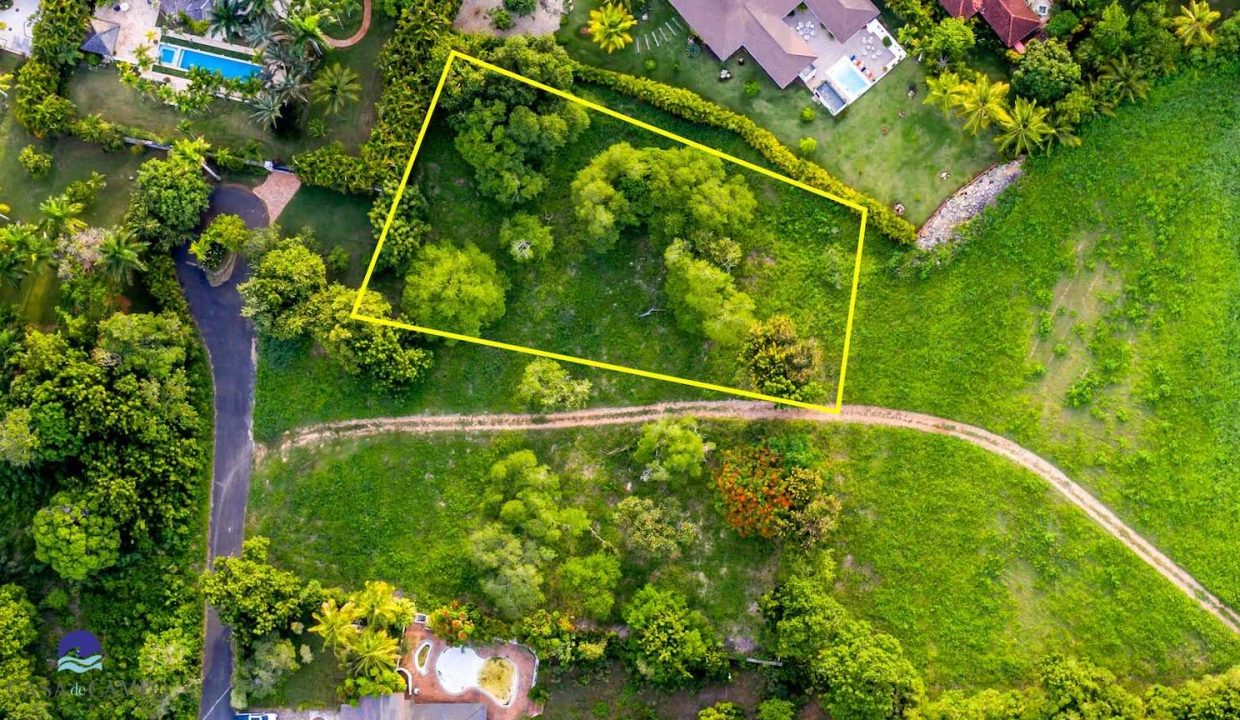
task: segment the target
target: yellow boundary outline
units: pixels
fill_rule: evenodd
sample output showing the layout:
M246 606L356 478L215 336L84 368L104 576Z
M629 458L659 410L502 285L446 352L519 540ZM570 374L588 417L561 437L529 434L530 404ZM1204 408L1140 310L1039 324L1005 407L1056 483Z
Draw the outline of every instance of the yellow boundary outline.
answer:
M352 319L515 352L709 390L737 396L840 415L855 313L868 211L861 205L655 126L453 49L445 64L405 169L350 315ZM369 286L380 253L409 180L415 160L419 152L453 64L458 58L482 68L635 126L800 189L836 202L857 211L861 218L835 405L821 405L619 365L425 327L359 314L362 299Z

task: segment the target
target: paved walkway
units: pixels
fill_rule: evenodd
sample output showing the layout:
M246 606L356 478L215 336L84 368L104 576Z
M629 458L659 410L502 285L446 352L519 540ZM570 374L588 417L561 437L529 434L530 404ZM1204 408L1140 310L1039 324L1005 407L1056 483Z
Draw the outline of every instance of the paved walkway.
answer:
M284 172L270 172L262 184L254 188L253 192L263 203L266 207L267 215L271 223L275 223L301 186L299 179L295 174Z
M338 49L348 48L360 42L365 36L371 24L372 12L372 0L364 0L363 5L363 14L361 26L353 35L346 39L340 40L328 37L326 42L330 47Z
M532 431L647 423L669 415L692 415L699 418L856 424L900 428L953 437L1005 458L1043 478L1065 499L1080 509L1103 530L1110 534L1232 631L1240 635L1240 614L1226 605L1186 571L1132 529L1110 509L1048 461L1015 442L975 426L920 413L870 406L845 405L840 415L812 411L777 408L769 403L735 400L672 402L643 406L607 407L542 415L528 414L424 415L344 421L314 425L286 434L272 450L283 454L293 447L315 445L334 439L365 437L389 433L419 434L473 432ZM262 458L265 449L258 448L257 457Z
M178 278L208 352L213 376L214 396L214 445L208 552L209 564L218 556L240 553L253 454L252 423L256 364L256 335L251 322L240 315L242 301L235 287L250 275L245 261L240 259L230 279L218 287L211 288L204 273L189 253L186 245L175 250ZM207 609L203 656L203 675L200 717L211 720L230 720L233 716L228 697L231 689L232 658L228 630L221 625L214 609ZM256 211L237 191L238 186L219 186L211 209L204 218L204 223L223 211L242 215L250 228L264 227L268 222L260 204Z

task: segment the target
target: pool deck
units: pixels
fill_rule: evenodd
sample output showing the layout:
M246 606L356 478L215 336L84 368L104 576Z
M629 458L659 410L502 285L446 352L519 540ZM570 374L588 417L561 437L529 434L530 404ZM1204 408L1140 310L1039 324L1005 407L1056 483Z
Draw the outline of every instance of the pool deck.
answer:
M514 700L507 706L498 705L489 695L477 688L454 694L446 691L439 683L435 667L438 656L450 646L432 633L426 625L414 623L406 629L406 647L411 649L410 654L401 658L401 667L406 669L413 677L414 703L480 703L487 706L487 720L513 720L540 715L543 707L529 700L529 692L536 677L538 660L531 650L519 644L506 643L472 647L482 658L503 657L517 666L518 680ZM429 660L424 672L416 668L414 655L422 644L427 642L431 644Z
M905 51L876 18L851 37L842 40L831 35L813 12L807 9L798 9L784 19L785 24L797 32L818 56L817 60L799 75L801 79L812 92L828 79L828 70L842 59L851 62L854 55L866 71L863 75L873 74L873 78L865 89L853 96L841 94L846 103L845 107L878 82L906 57ZM797 27L805 22L813 23L816 27L812 34L801 32ZM890 38L890 46L883 46L883 38Z
M116 9L123 6L120 2L113 2L98 8L95 13L95 17L119 25L119 33L113 58L119 61L136 64L138 60L137 49L145 44L154 53L161 33L158 23L159 3L146 0L125 0L126 11Z

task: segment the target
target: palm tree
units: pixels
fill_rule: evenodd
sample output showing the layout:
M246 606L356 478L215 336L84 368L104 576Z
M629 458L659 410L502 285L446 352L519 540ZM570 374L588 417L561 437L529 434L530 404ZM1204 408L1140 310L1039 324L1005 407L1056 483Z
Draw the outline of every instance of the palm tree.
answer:
M251 118L267 130L272 130L281 118L284 104L282 98L271 92L264 92L254 100L254 110L251 114Z
M1134 101L1139 98L1144 98L1148 93L1150 84L1146 76L1146 71L1141 67L1131 63L1127 56L1120 56L1109 61L1098 76L1103 92L1107 94L1115 105L1127 101Z
M240 36L247 26L246 14L248 9L245 0L215 0L209 15L209 33L220 35L228 40L232 40Z
M272 44L278 35L278 27L269 14L261 14L247 25L241 33L246 43L255 48L264 48Z
M1221 12L1215 10L1204 0L1190 0L1189 4L1182 6L1178 15L1172 19L1172 24L1175 29L1175 34L1180 37L1186 47L1206 47L1214 45L1216 41L1209 27L1221 17Z
M334 650L348 647L357 634L359 629L356 623L360 616L360 612L353 602L349 601L342 606L337 606L336 600L328 600L323 602L319 612L314 613L312 617L319 623L309 629L323 638L324 645Z
M267 90L280 98L282 104L287 104L293 102L303 103L308 100L309 86L307 75L303 73L287 70L281 75L279 80L268 84Z
M21 256L12 247L1 247L0 252L0 285L7 285L14 289L18 289L28 273Z
M45 236L53 240L65 235L72 235L85 229L88 225L79 217L85 209L83 203L73 202L64 194L47 198L39 207L40 212L43 216L41 228Z
M118 228L108 233L99 246L99 266L113 281L119 287L130 284L134 270L145 271L146 267L142 261L141 256L147 244L135 238L129 231Z
M1082 141L1074 132L1074 126L1056 117L1051 122L1052 132L1047 138L1047 153L1050 154L1056 146L1072 147L1076 147L1080 146Z
M357 597L360 613L370 628L388 628L400 620L405 609L404 604L396 597L394 586L382 581L368 581Z
M590 11L587 29L592 40L609 54L625 47L633 41L632 35L627 31L637 23L632 14L622 6L612 3L608 3L597 9Z
M1031 101L1018 96L1011 112L1005 112L999 120L1002 129L996 138L1000 150L1016 156L1030 153L1034 150L1041 148L1054 129L1047 120L1049 109L1037 106L1036 101Z
M373 629L366 629L355 638L351 649L353 670L355 675L362 676L372 676L383 670L393 668L398 659L399 655L398 641L385 632Z
M338 63L335 63L321 71L312 84L312 93L315 101L324 106L325 113L329 115L337 114L347 106L358 101L362 87L359 76L355 71Z
M320 55L327 42L327 38L321 26L323 22L330 20L330 15L324 10L314 10L309 3L303 3L291 9L284 21L283 37L294 51L302 55Z
M35 271L49 262L53 255L55 248L54 239L45 235L35 226L25 223L19 223L9 226L5 229L12 252L16 253L27 266L28 270Z
M963 83L955 103L958 115L965 120L964 128L975 135L982 129L988 127L992 121L1002 120L1006 112L1004 102L1010 86L1003 82L994 82L986 75L980 73L974 81Z
M957 73L949 71L941 73L938 77L931 76L926 79L929 90L927 97L923 100L923 104L934 106L939 108L945 112L949 112L957 103L959 95L963 87L961 79Z

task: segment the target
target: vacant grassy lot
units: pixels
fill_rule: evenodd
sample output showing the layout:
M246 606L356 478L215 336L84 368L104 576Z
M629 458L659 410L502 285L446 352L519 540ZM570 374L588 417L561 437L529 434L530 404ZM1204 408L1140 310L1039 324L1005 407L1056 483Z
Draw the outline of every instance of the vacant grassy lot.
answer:
M705 425L705 434L722 448L769 434L808 432L845 503L845 518L837 535L840 597L854 610L899 637L935 688L1020 683L1037 657L1058 649L1090 658L1135 682L1173 679L1240 660L1240 644L1194 604L1057 497L1035 477L954 440L903 432L773 424L748 426L726 423ZM453 597L473 598L477 582L467 562L469 534L479 525L478 505L489 465L510 451L528 447L559 472L571 504L587 509L602 538L619 541L610 509L629 492L677 501L701 529L701 536L681 560L644 568L626 560L619 593L621 600L649 579L687 592L728 637L756 637L759 623L752 603L776 581L781 553L765 540L740 538L721 521L709 478L668 489L643 485L628 458L637 428L497 435L393 436L294 451L287 460L271 456L255 472L247 533L270 535L277 563L330 584L357 585L369 577L390 580L414 595L424 610Z
M652 0L650 18L633 28L636 43L609 55L579 33L598 1L584 0L576 4L557 37L572 56L582 62L683 87L750 117L794 149L801 137L813 137L820 143L812 158L849 185L891 204L901 202L907 207L909 219L917 225L925 221L941 201L977 173L999 159L988 132L973 138L961 131L959 122L920 102L926 92L924 67L908 58L838 117L832 117L799 81L781 90L749 55L743 51L725 63L705 50L695 58L687 54L687 24L665 0ZM807 123L799 118L804 107L813 107L818 117ZM755 80L761 88L756 97L745 94L744 85ZM718 72L726 67L734 78L721 83ZM913 86L918 95L910 101L906 92ZM943 170L952 174L946 181L938 177ZM655 69L646 69L648 61L654 61Z

